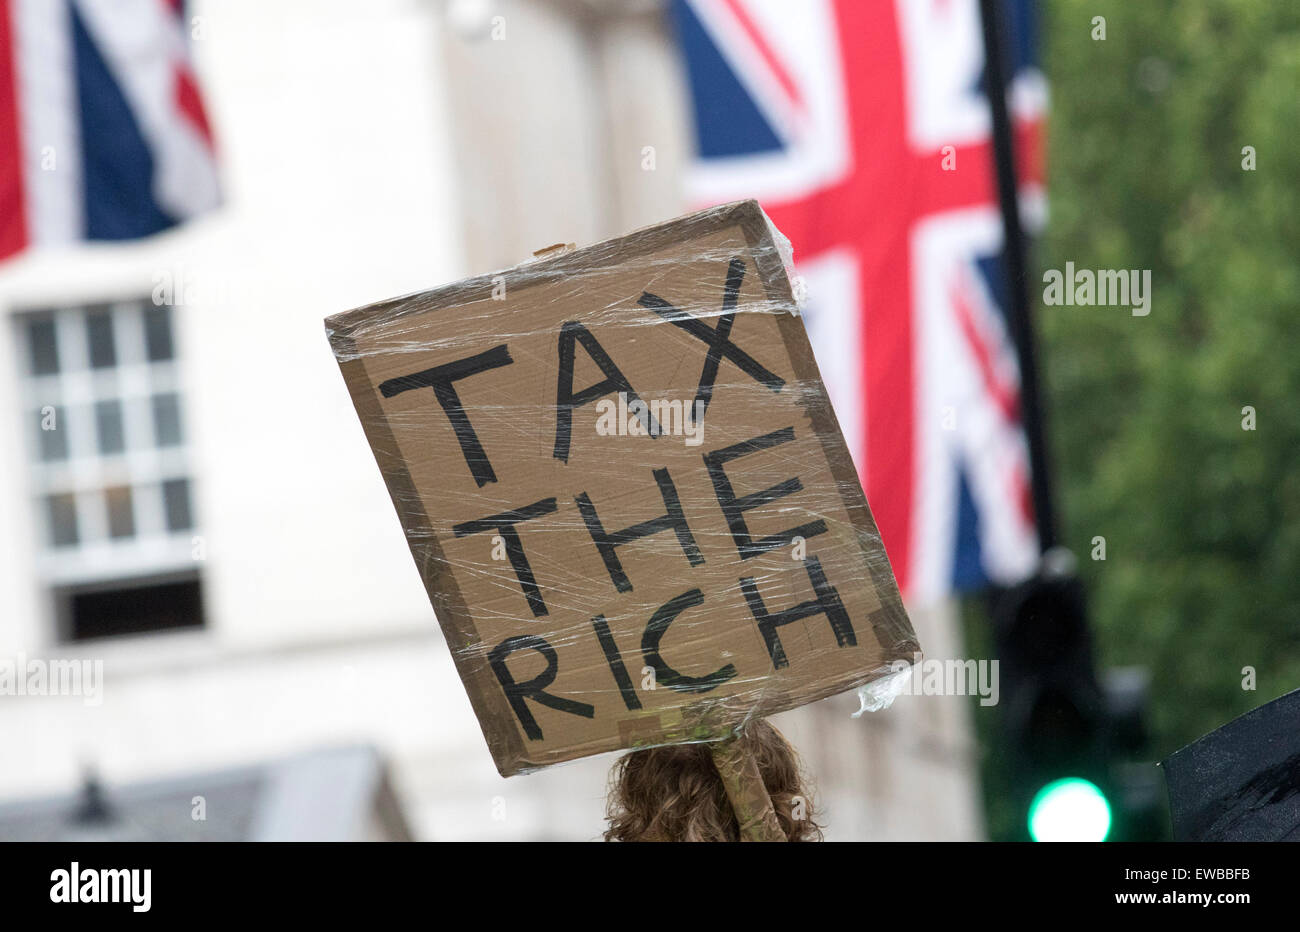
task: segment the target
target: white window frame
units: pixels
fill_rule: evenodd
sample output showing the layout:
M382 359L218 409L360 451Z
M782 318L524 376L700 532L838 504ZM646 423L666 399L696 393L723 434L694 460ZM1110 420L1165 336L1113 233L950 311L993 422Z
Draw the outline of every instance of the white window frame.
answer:
M16 331L19 394L26 444L30 495L37 534L36 567L41 583L50 588L134 580L198 570L194 549L198 528L193 474L189 460L190 431L185 414L176 308L170 310L172 359L148 361L144 315L151 303L147 293L135 299L14 308L10 318ZM29 321L49 314L53 319L59 358L57 374L32 374ZM114 334L115 366L92 369L86 323L89 310L102 308L109 312ZM99 451L95 410L96 402L116 400L121 404L125 450L107 455ZM63 493L76 496L77 542L54 546L46 497ZM180 411L181 433L179 444L162 449L155 438L152 398L164 394L175 394ZM47 406L53 406L58 430L66 430L66 458L43 460L32 420ZM113 539L109 535L106 488L130 486L133 516L133 535ZM162 482L174 479L187 480L191 528L167 530Z

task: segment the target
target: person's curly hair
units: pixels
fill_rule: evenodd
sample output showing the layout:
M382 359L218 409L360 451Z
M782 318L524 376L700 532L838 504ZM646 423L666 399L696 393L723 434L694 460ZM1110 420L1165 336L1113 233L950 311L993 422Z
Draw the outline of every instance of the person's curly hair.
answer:
M606 815L609 825L603 836L606 841L739 841L739 825L707 744L686 744L643 749L628 754L616 762L611 772ZM782 829L789 841L821 841L823 831L814 819L813 803L798 755L786 739L769 723L759 718L749 723L737 739L756 760Z

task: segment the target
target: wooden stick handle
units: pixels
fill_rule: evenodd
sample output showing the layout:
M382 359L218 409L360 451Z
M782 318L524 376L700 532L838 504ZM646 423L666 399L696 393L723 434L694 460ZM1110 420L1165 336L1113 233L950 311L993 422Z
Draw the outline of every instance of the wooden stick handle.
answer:
M770 796L763 782L756 760L741 744L735 736L710 745L714 763L720 775L739 824L741 841L788 841L778 821Z

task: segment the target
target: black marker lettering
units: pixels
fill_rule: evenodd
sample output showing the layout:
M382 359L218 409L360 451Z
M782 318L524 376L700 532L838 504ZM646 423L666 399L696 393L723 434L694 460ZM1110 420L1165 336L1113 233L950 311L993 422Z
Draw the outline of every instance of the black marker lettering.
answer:
M835 588L829 584L818 559L810 556L805 561L806 570L817 598L776 613L769 612L759 594L756 580L751 577L741 578L740 586L752 615L756 620L767 647L775 670L788 666L788 660L777 632L780 627L813 615L824 614L829 622L839 647L856 646L856 636L850 619Z
M590 332L580 323L571 321L563 324L558 341L559 362L556 401L556 431L553 457L567 463L569 455L573 410L607 394L625 392L630 406L640 400L630 383ZM605 376L603 380L575 394L573 390L575 343L580 343ZM640 403L638 417L650 437L658 437L659 427L646 404Z
M706 411L711 400L720 363L723 358L729 359L743 371L775 393L784 387L784 380L768 370L729 339L735 317L735 308L745 272L745 261L738 257L730 259L725 283L722 310L717 326L713 327L681 310L662 298L648 292L643 293L637 303L706 343L708 349L692 410Z
M678 615L686 609L703 604L704 598L702 592L697 588L678 596L661 606L650 619L644 631L642 641L642 651L645 662L655 671L656 683L665 685L680 692L701 693L710 691L735 676L737 672L733 664L729 663L712 673L702 677L693 677L679 673L665 662L660 653L660 642L668 628Z
M502 344L482 353L433 368L387 380L380 384L379 389L384 398L390 398L405 391L417 388L433 387L437 399L450 422L472 476L480 488L488 483L497 481L496 476L468 416L454 387L454 382L475 374L508 365L513 362L506 345Z
M717 499L742 559L747 559L787 545L796 537L810 538L825 533L828 528L821 519L756 540L751 536L743 513L803 490L802 482L796 477L788 479L775 486L738 498L724 469L725 464L743 456L793 441L795 428L788 427L704 455L704 460L715 489Z
M594 506L586 492L580 493L575 499L590 535L597 547L612 581L619 592L631 592L633 587L625 573L617 553L617 547L669 529L673 529L681 547L691 565L696 566L705 563L684 515L676 489L666 468L655 469L653 474L667 509L665 514L618 531L606 532Z
M556 498L549 498L521 508L454 525L453 530L454 536L458 538L495 529L504 540L506 553L531 610L536 618L547 615L548 611L523 548L522 541L514 525L557 511Z
M621 696L628 710L637 710L643 708L617 646L614 640L607 621L603 615L597 615L592 621L599 643L619 689Z
M558 657L550 643L536 635L511 636L499 644L489 653L489 663L529 740L543 740L543 734L525 700L530 699L555 710L587 718L594 718L594 706L589 704L551 695L543 691L555 680L558 669ZM534 650L546 658L547 666L540 674L525 682L516 682L506 663L506 657L519 650Z

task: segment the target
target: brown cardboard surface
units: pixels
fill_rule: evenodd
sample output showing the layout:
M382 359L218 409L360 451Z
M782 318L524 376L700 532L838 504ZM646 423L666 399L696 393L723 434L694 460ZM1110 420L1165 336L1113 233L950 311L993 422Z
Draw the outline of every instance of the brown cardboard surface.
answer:
M747 201L716 208L505 271L333 316L326 321L330 340L497 767L503 775L623 747L722 737L746 718L792 708L872 681L918 647L793 301L779 243L756 202ZM704 382L713 381L697 444L689 434L646 435L632 414L630 432L610 434L619 412L618 388L582 395L616 370L640 400L690 409ZM607 536L662 517L658 531L600 550L592 514ZM563 405L565 343L572 347L571 390L583 403ZM786 622L762 629L755 612ZM518 547L504 527L513 520Z

